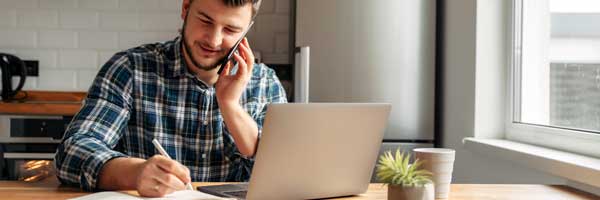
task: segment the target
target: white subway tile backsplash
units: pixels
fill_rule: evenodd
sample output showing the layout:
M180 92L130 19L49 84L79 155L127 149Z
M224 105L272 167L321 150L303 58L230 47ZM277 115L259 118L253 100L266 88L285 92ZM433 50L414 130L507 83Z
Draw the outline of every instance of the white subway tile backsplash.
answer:
M183 23L180 17L182 0L0 0L0 52L10 53L26 59L40 60L40 77L28 79L26 89L49 90L68 90L87 91L99 67L103 65L117 52L136 47L143 44L162 42L174 39L179 35L178 30ZM264 0L257 21L252 31L248 34L253 50L261 53L264 63L289 63L289 56L290 0Z
M0 30L0 46L4 48L35 48L36 46L36 32L32 31L18 30Z
M6 10L8 11L4 11L0 12L0 27L3 28L11 28L15 27L17 22L17 18L16 11L14 10Z
M37 0L0 0L0 8L16 8L20 9L27 8L25 9L32 8L37 8L38 4Z
M21 11L17 13L18 17L18 27L37 28L54 28L58 27L58 12L54 10L29 10L27 11Z
M137 1L138 5L138 9L141 10L158 10L159 8L159 1L165 1L163 0L139 0ZM172 1L173 0L169 1L172 2Z
M174 32L125 32L119 34L119 49L126 50L144 44L152 43L161 42L174 39L178 34L175 30Z
M39 62L39 68L42 69L47 69L56 68L57 61L58 57L58 54L56 50L18 50L16 54L16 55L22 59L33 60L38 60Z
M128 10L135 11L137 9L138 5L138 4L137 0L119 0L118 3L118 5L119 9L124 10Z
M94 69L98 68L97 63L97 58L98 56L96 51L86 50L65 50L59 52L59 63L58 68L75 69Z
M261 29L257 26L260 24L256 24L258 25L252 29L252 31L248 33L248 38L250 45L253 50L259 51L262 53L273 53L274 51L274 47L275 43L273 42L274 40L274 33L272 32L263 32L258 30Z
M98 70L78 70L76 73L76 83L77 81L76 89L81 91L85 91L89 90L90 87L98 72Z
M99 53L98 66L101 67L117 53L117 51L103 51Z
M61 9L72 9L77 8L77 0L39 0L40 4L40 8L44 8Z
M22 90L29 90L36 89L37 87L37 79L39 78L33 77L26 77ZM17 87L20 80L20 77L13 77L12 80L12 84L13 88L15 88Z
M77 47L76 42L77 37L77 33L72 31L56 31L53 30L49 31L40 31L39 34L39 47L46 48L75 48Z
M102 13L100 17L100 20L101 28L107 30L105 29L112 30L136 30L138 27L138 15L136 14L124 13Z
M161 10L177 11L180 12L181 10L183 0L160 0L159 3Z
M278 13L285 14L290 13L290 8L291 0L278 0L276 1L276 5L275 12Z
M182 21L179 14L145 14L139 16L140 22L140 30L165 31L177 31L182 25Z
M15 54L16 54L16 50L14 49L0 49L0 53Z
M43 90L58 91L62 90L67 91L76 91L76 83L75 78L76 74L75 70L71 70L53 69L52 70L40 69L39 74L37 88L39 90Z
M288 53L289 51L289 34L285 33L280 33L275 35L275 52L278 53Z
M275 14L272 14L268 15L261 15L257 16L257 24L259 27L261 32L272 32L283 33L281 32L289 33L290 29L289 16L285 15Z
M94 49L114 49L118 48L118 34L115 32L80 32L79 35L79 48Z
M276 1L280 1L278 0L262 0L261 7L260 5L259 13L262 14L273 13L275 9L275 7Z
M98 13L93 11L60 11L60 24L62 28L73 29L95 29L99 27L99 20Z
M134 11L138 10L143 12L150 11L158 11L163 12L167 11L171 12L180 11L182 4L183 0L119 0L118 4L119 10L129 10Z
M118 1L116 0L79 0L79 4L80 8L91 9L100 9L104 10L117 9L118 7Z

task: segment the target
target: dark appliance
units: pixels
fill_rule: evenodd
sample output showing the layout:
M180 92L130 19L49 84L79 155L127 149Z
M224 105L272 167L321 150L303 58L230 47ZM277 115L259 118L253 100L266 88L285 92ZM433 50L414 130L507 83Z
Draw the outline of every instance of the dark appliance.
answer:
M32 182L36 182L54 180L56 176L53 161L54 154L67 126L73 117L49 116L8 116L4 115L0 117L0 149L0 180L8 180Z
M0 94L2 101L8 101L15 100L14 98L24 85L26 78L27 73L27 69L24 61L17 57L13 55L4 53L0 53L0 70L2 81L2 90ZM13 76L19 76L20 78L19 82L16 88L13 88L12 80Z

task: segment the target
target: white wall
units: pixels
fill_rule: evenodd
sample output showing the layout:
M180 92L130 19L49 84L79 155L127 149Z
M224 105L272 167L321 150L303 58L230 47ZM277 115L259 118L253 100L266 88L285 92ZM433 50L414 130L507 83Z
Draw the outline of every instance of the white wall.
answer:
M503 121L506 117L504 110L506 93L504 80L506 80L509 64L505 50L509 45L505 41L508 36L504 31L508 27L506 18L510 0L442 0L443 16L444 30L443 35L442 75L443 99L442 122L443 146L455 149L457 153L455 164L453 182L458 183L527 183L550 184L565 184L564 180L507 161L465 150L461 140L466 137L479 137L492 138L501 137L504 130Z
M25 90L48 90L87 91L99 68L116 52L142 44L170 40L177 36L177 30L181 27L180 10L182 0L0 0L0 52L12 53L24 59L40 60L39 77L27 78ZM289 64L290 60L288 55L290 22L290 0L263 0L263 5L257 17L257 22L248 36L254 51L260 51L264 63Z

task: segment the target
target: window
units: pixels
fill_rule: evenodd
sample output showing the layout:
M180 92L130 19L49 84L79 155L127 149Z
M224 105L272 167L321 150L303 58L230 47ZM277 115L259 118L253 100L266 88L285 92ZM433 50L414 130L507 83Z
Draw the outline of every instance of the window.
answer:
M507 138L600 157L598 146L600 146L600 1L596 0L513 0L512 44L511 103L510 110L512 114L509 121ZM573 139L578 141L569 141Z

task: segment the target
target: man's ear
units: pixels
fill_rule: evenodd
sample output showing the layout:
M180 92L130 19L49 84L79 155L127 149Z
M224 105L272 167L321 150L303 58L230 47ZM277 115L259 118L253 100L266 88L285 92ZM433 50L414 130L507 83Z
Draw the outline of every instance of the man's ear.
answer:
M192 0L184 0L182 4L182 9L181 16L182 20L185 20L187 16L188 12L190 8L190 1Z

